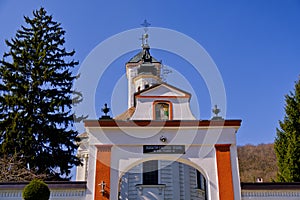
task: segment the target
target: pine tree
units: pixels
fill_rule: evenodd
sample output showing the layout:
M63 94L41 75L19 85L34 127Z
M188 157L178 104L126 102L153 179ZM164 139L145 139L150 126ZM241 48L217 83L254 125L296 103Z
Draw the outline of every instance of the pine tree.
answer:
M275 144L274 147L276 152L278 169L277 181L282 182L300 182L300 77L295 84L295 91L290 93L290 94L285 96L285 102L286 100L285 109L285 116L283 121L279 121L280 128L277 128L277 136L275 140Z
M80 165L80 160L74 155L77 148L76 142L78 133L73 129L74 121L72 107L73 82L76 78L71 71L79 62L72 60L75 50L68 52L63 46L65 42L64 36L65 32L60 23L53 21L52 15L48 15L44 8L33 11L33 18L28 17L24 17L26 25L21 27L10 41L6 40L6 44L9 50L3 57L0 63L0 150L0 156L5 156L9 157L16 154L20 155L25 162L27 168L34 171L38 174L47 174L49 179L58 179L63 176L69 178L71 168L75 165Z

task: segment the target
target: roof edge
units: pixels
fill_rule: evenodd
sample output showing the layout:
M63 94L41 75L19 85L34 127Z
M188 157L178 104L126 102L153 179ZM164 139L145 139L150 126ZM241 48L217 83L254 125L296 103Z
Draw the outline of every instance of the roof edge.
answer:
M60 189L62 188L67 189L85 189L88 187L86 186L87 182L85 181L43 181L48 185L49 189ZM31 182L27 181L21 182L0 182L0 190L7 189L21 189L23 188Z
M240 127L241 125L242 120L238 119L226 120L168 120L164 121L152 120L117 120L111 119L113 120L84 120L84 126L87 127L147 127L192 127L190 126L199 127Z
M241 182L241 189L244 190L300 190L300 182L287 182L283 183L275 182L267 182L257 183Z

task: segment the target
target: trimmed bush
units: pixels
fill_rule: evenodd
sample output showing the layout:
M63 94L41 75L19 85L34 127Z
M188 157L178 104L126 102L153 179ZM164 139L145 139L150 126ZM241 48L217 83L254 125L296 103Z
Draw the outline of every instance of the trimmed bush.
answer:
M47 185L42 181L37 179L33 179L28 185L26 185L23 191L23 196L24 200L49 200L50 195L50 191Z

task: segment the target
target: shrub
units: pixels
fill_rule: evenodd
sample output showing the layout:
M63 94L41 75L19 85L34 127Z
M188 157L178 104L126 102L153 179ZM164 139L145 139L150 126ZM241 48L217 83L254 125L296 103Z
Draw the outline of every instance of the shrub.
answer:
M37 179L33 179L28 185L26 185L23 191L23 196L24 200L49 200L50 195L50 191L47 185L42 181Z

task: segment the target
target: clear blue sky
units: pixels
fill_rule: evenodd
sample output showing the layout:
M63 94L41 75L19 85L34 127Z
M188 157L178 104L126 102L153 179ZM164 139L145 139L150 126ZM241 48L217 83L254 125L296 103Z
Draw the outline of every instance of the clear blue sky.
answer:
M23 15L32 16L32 11L42 6L53 16L55 20L62 23L62 27L66 30L66 46L68 50L75 49L76 53L75 58L82 63L89 53L101 42L111 36L130 29L138 28L145 18L155 27L167 28L181 32L192 38L204 47L216 64L223 78L227 97L227 119L243 119L242 125L237 135L238 144L242 145L247 143L256 144L273 142L278 125L278 121L284 118L284 95L293 90L294 84L300 73L300 2L296 0L284 1L280 0L266 1L257 0L245 1L203 1L199 0L187 1L162 0L144 1L133 0L127 1L78 1L66 1L52 0L48 1L28 0L0 0L0 51L1 57L6 49L4 40L13 37L20 25L24 24ZM188 70L185 61L173 60L171 56L161 51L152 51L153 56L164 61L164 63L173 67L185 76L193 87L193 72ZM205 87L198 87L197 96L200 103L200 119L209 119L211 115L211 106ZM134 53L120 57L113 65L118 67L106 72L112 84L120 78L125 72L124 63L134 55ZM95 97L97 101L95 107L100 109L104 102L110 101L111 95L100 82L99 89ZM127 99L122 97L120 104L126 109Z

